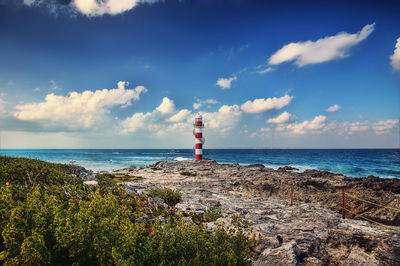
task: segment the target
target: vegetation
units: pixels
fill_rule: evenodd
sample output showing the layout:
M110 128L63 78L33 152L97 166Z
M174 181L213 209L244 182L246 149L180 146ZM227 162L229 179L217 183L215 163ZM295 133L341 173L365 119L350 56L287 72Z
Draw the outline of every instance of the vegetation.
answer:
M174 206L178 203L180 202L182 194L178 191L175 191L171 189L167 188L159 188L155 189L151 189L149 192L151 197L154 197L163 199L166 204L170 206Z
M220 209L213 206L210 206L207 210L205 214L205 217L207 221L216 221L218 218L222 217L222 214Z
M199 265L249 265L250 248L257 243L245 235L250 229L249 224L235 217L232 223L233 227L226 229L222 224L208 233L201 225L190 226L173 209L157 210L152 208L146 195L129 194L121 187L110 181L112 178L105 176L99 177L99 186L87 186L79 179L71 176L75 166L48 163L36 160L0 157L0 264L9 265L34 265L38 264L83 265L184 265L188 264ZM155 190L173 202L177 202L177 192L165 190ZM152 223L143 222L145 217Z

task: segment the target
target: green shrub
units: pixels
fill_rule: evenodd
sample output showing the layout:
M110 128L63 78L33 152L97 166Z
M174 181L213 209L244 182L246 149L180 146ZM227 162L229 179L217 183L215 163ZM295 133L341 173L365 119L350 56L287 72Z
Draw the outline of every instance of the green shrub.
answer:
M165 211L161 214L166 218L166 223L157 218L160 213L153 212L146 195L128 194L124 188L115 186L91 187L82 183L74 184L75 180L57 165L34 161L18 159L14 162L7 158L9 168L18 165L25 170L37 166L48 166L49 175L40 175L31 187L24 184L25 171L14 171L1 164L0 180L14 180L11 184L0 186L0 265L40 265L44 264L59 265L184 265L250 265L250 248L257 244L256 240L246 237L250 225L236 216L232 222L235 228L227 229L220 225L209 233L201 226L189 226L181 216L172 211ZM161 189L156 191L176 201L180 197L180 193L169 190ZM4 177L3 172L13 173L13 176ZM145 217L150 223L143 223Z
M158 188L154 189L150 189L149 192L150 196L153 197L160 198L164 200L164 202L170 206L173 206L180 202L182 195L179 191L175 191L171 189L167 188Z
M214 206L210 206L207 210L205 214L205 217L206 221L215 221L219 218L223 216L222 215L221 209L217 208Z

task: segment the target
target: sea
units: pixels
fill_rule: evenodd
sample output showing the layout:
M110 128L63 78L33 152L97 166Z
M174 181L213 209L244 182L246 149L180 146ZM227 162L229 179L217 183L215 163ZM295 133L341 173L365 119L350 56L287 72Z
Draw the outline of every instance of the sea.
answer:
M308 169L324 170L355 177L365 177L372 175L387 178L400 178L400 149L205 149L203 157L215 160L220 163L237 163L242 165L255 164L261 164L274 169L287 165L298 168L298 173ZM162 160L173 161L189 160L194 158L194 150L190 149L26 149L0 149L0 155L34 158L50 162L65 163L73 163L95 171L109 171L131 166L137 166L150 165Z

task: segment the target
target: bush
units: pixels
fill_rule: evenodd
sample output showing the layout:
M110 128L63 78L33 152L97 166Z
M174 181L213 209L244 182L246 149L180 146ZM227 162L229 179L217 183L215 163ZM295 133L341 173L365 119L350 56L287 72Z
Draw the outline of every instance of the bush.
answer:
M169 206L173 206L180 202L182 194L178 191L175 191L171 189L167 188L158 188L156 189L151 189L149 192L149 193L151 197L155 197L163 199L165 203L169 205Z
M122 187L112 186L105 186L103 191L98 187L90 187L81 183L72 185L74 178L65 174L58 166L41 162L8 159L8 166L20 165L25 169L39 165L47 165L50 175L41 175L40 182L35 181L35 185L26 187L24 183L24 171L16 172L1 165L2 169L9 173L17 173L12 176L13 183L0 186L0 265L37 265L44 264L67 265L104 265L108 264L129 265L184 265L188 264L205 265L250 265L250 248L256 244L256 240L246 237L249 228L247 223L236 217L233 221L234 228L227 230L221 225L209 233L201 226L190 226L178 215L173 212L162 212L166 222L162 222L151 208L146 195L128 194ZM166 189L157 191L176 198L179 193ZM10 180L10 176L5 177L1 173L0 180ZM143 217L152 222L146 224Z
M223 216L222 215L221 209L217 208L214 206L210 206L207 210L204 218L208 221L215 221L219 218Z

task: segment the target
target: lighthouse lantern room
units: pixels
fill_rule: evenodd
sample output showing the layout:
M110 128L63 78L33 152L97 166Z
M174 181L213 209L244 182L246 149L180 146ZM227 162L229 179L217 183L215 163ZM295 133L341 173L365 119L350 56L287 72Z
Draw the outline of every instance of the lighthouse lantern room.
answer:
M202 121L202 117L199 113L195 116L195 120L193 133L195 137L195 160L200 160L202 159L203 151L203 145L205 141L202 134L202 130L204 126L203 122Z

